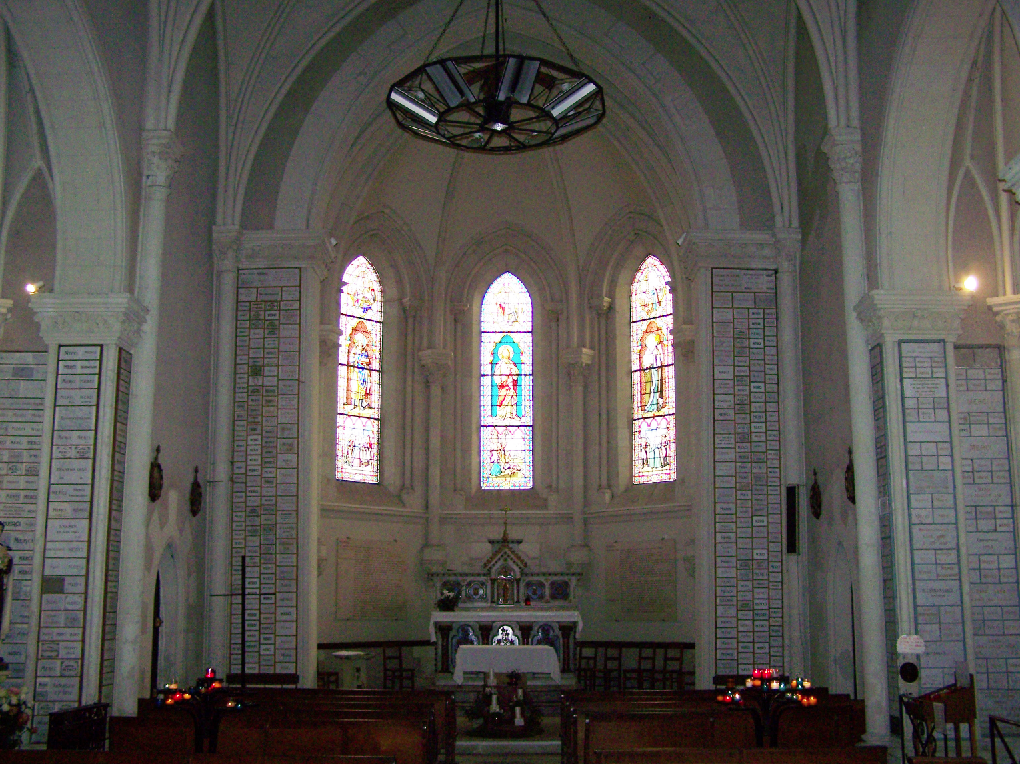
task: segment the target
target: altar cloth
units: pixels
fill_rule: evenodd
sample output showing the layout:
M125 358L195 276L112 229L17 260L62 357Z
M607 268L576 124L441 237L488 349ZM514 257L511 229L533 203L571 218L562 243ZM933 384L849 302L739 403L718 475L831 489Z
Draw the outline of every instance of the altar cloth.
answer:
M456 683L462 684L466 672L487 672L507 673L514 671L525 673L539 673L548 674L556 683L561 680L559 661L556 651L548 645L461 645L457 651L453 676Z

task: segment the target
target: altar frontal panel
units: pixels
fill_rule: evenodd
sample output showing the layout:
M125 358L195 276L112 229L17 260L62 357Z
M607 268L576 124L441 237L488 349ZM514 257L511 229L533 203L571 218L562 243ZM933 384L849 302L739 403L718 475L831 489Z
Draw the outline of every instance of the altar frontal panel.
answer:
M299 268L239 269L236 309L234 431L232 511L230 670L238 673L243 665L246 672L296 673L297 621L297 561L298 417L301 287L301 276Z
M756 667L783 668L783 554L776 289L775 270L712 269L713 407L716 592L716 673L749 673Z

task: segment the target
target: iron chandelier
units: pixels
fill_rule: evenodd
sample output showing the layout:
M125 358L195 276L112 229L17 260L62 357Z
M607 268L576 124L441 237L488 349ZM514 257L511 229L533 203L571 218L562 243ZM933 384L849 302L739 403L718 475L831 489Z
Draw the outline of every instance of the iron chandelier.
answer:
M399 127L416 137L466 151L498 153L511 153L557 144L577 136L598 124L605 115L604 93L596 81L580 71L535 56L506 52L502 0L493 0L493 51L491 55L484 54L486 31L483 25L482 54L428 60L464 2L460 1L423 64L390 87L387 103ZM577 63L537 0L533 1L576 68Z

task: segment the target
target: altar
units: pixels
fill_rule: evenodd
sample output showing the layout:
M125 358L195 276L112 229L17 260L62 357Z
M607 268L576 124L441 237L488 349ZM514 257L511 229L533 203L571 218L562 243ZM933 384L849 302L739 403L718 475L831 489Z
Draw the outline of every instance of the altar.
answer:
M463 670L460 665L459 650L466 647L511 646L548 648L558 659L560 673L573 672L573 642L583 625L574 599L581 573L574 571L534 570L520 547L522 539L510 539L505 508L503 533L500 539L489 539L492 551L477 570L450 570L431 572L429 576L435 588L437 608L431 614L429 626L430 637L436 645L436 671L439 675Z
M516 672L521 674L534 673L548 674L554 682L559 682L561 678L559 659L552 647L545 645L462 645L457 652L454 679L457 684L463 684L465 673L473 672L505 674Z
M454 611L433 611L430 618L429 631L431 639L436 643L436 671L444 674L459 669L459 648L475 646L547 646L558 659L560 673L569 673L574 670L573 659L574 641L583 628L580 611L519 606L496 608L466 608Z

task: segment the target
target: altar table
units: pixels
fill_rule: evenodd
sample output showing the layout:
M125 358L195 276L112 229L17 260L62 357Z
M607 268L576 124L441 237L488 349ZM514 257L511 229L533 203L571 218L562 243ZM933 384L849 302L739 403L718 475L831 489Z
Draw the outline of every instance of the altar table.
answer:
M548 673L555 682L559 682L561 678L559 659L554 649L547 645L462 645L457 651L453 677L457 684L462 684L466 672L487 672L507 673L514 671L522 673Z

